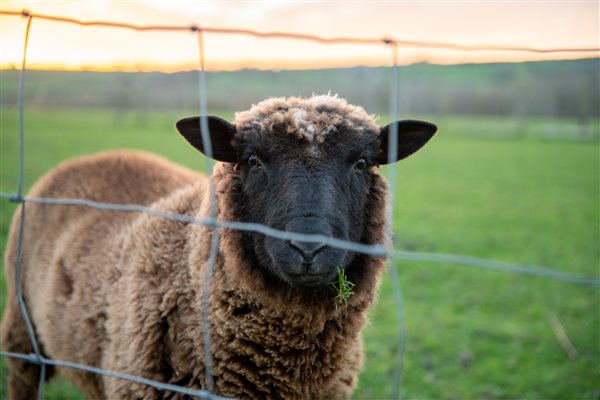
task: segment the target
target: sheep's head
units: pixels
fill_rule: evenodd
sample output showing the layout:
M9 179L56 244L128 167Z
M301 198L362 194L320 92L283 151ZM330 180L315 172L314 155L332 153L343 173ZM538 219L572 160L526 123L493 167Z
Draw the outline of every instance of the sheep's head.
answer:
M392 124L380 128L363 109L334 96L315 96L307 99L295 98L272 98L255 105L248 111L238 113L234 124L212 116L207 118L214 159L228 163L235 163L240 182L242 208L246 222L256 222L281 230L303 233L324 235L357 242L364 240L368 197L378 175L378 167L407 157L422 147L436 132L435 124L411 120L397 122L397 150L394 159L388 158L388 140L392 132ZM354 253L319 243L280 240L272 237L257 234L253 236L252 248L265 271L296 287L318 287L326 285L337 277L338 268L345 268L351 263ZM197 149L206 154L202 141L199 117L191 117L177 121L177 129Z

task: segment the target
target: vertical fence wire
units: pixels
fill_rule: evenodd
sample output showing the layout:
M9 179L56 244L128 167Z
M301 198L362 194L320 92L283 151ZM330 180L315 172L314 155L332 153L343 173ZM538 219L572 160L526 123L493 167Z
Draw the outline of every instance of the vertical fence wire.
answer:
M25 30L25 34L24 43L19 81L18 99L19 121L19 154L18 171L17 194L19 198L22 198L23 191L24 169L24 161L25 157L24 150L25 146L24 139L24 91L26 71L27 52L29 41L29 35L33 17L31 15L27 15L27 22Z
M205 373L205 389L212 392L214 388L214 384L212 362L212 354L211 331L209 315L211 283L217 256L220 239L220 228L215 226L212 231L210 241L210 247L204 279L202 298L203 345L204 349ZM196 32L198 41L199 60L200 64L199 73L199 84L200 132L202 139L203 147L206 157L206 166L207 172L209 175L213 164L212 162L213 152L208 121L207 98L207 90L205 64L205 54L204 39L202 30L194 26L191 30ZM218 211L217 207L216 190L213 178L209 178L209 189L210 217L216 220Z
M398 399L400 396L400 386L402 377L406 330L404 315L404 308L400 283L394 259L390 257L388 260L392 288L397 311L398 341L397 359L392 386L392 399ZM392 86L390 92L390 128L388 134L388 160L392 161L396 160L398 153L398 125L396 122L398 118L399 86L398 43L392 40L387 42L391 49L392 67L391 73L392 75ZM397 176L396 171L396 163L392 163L388 169L388 179L389 183L388 194L388 210L387 223L389 224L388 231L391 241L393 232L393 211Z
M15 264L15 273L14 282L17 299L23 320L25 324L32 347L36 357L36 361L40 368L40 375L38 385L38 399L43 399L44 385L46 378L46 366L42 361L42 357L24 297L22 287L22 259L26 220L26 206L23 201L21 207ZM27 60L27 52L29 44L29 35L33 18L31 14L22 14L27 17L23 50L21 69L19 79L18 103L19 117L19 157L18 168L17 199L21 200L23 196L24 167L25 153L25 124L24 117L25 113L24 100L25 95L24 90L26 74Z
M391 397L393 399L400 399L400 394L401 382L403 374L404 358L406 348L407 332L404 308L404 302L398 274L396 260L392 259L390 261L390 273L393 291L393 296L396 307L396 315L398 327L398 339L397 360L394 369L394 374Z

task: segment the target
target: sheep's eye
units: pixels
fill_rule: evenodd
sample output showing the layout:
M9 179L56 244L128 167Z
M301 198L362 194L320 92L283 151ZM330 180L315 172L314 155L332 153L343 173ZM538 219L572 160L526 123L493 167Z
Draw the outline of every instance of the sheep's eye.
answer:
M248 159L248 165L252 168L256 168L261 166L262 164L262 163L258 157L254 154L252 154Z
M366 159L362 158L355 163L354 169L358 171L363 171L366 169L367 165Z

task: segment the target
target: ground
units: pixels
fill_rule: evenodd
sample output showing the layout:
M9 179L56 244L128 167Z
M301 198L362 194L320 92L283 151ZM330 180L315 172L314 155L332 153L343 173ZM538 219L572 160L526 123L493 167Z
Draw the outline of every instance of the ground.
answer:
M440 116L427 118L440 125L439 135L421 152L398 164L394 210L395 247L404 250L463 254L483 258L533 264L598 277L599 233L599 164L598 141L578 142L559 134L573 128L573 121ZM596 288L549 280L544 278L451 265L395 260L403 292L407 333L401 398L414 399L598 399L600 395L599 292ZM153 151L195 169L203 169L204 161L173 129L174 120L192 113L146 113L143 119L133 114L99 110L52 110L28 109L26 125L25 187L29 187L42 173L65 158L112 148L133 148ZM385 277L365 337L366 360L355 399L389 398L396 359L398 328L389 274ZM3 106L0 129L0 191L13 193L16 187L18 144L17 111ZM550 322L555 315L577 350L575 358L569 358L557 340ZM15 205L2 198L0 202L0 251L4 249L8 227ZM67 383L60 381L46 387L46 399L70 399L79 396ZM5 366L0 367L0 398L5 398ZM5 282L1 278L0 309L4 310ZM590 126L597 138L598 122ZM220 114L231 119L231 113Z

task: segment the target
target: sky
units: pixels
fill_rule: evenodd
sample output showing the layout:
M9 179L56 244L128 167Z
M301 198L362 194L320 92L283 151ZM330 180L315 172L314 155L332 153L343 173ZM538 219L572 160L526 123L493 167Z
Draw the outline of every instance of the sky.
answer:
M357 37L374 38L393 37L399 40L445 42L467 45L484 45L547 48L600 48L599 1L434 1L407 2L403 1L261 1L174 1L162 0L128 1L109 0L49 1L0 1L1 9L19 11L25 8L33 13L68 17L88 21L124 22L139 25L173 25L249 29L262 32L277 31L312 34L327 37ZM196 69L199 64L198 35L190 31L166 32L139 32L118 28L89 27L43 20L33 17L28 50L28 68L41 69L155 71L167 72ZM364 65L379 66L392 64L392 48L383 44L359 45L351 44L325 45L313 42L285 39L262 39L246 36L206 32L202 35L204 42L205 65L208 70L233 70L241 68L276 69L305 69ZM534 53L487 51L461 51L400 45L398 49L398 63L403 64L422 62L442 64L598 57L598 52L540 54ZM20 67L27 18L1 15L0 20L0 68Z

